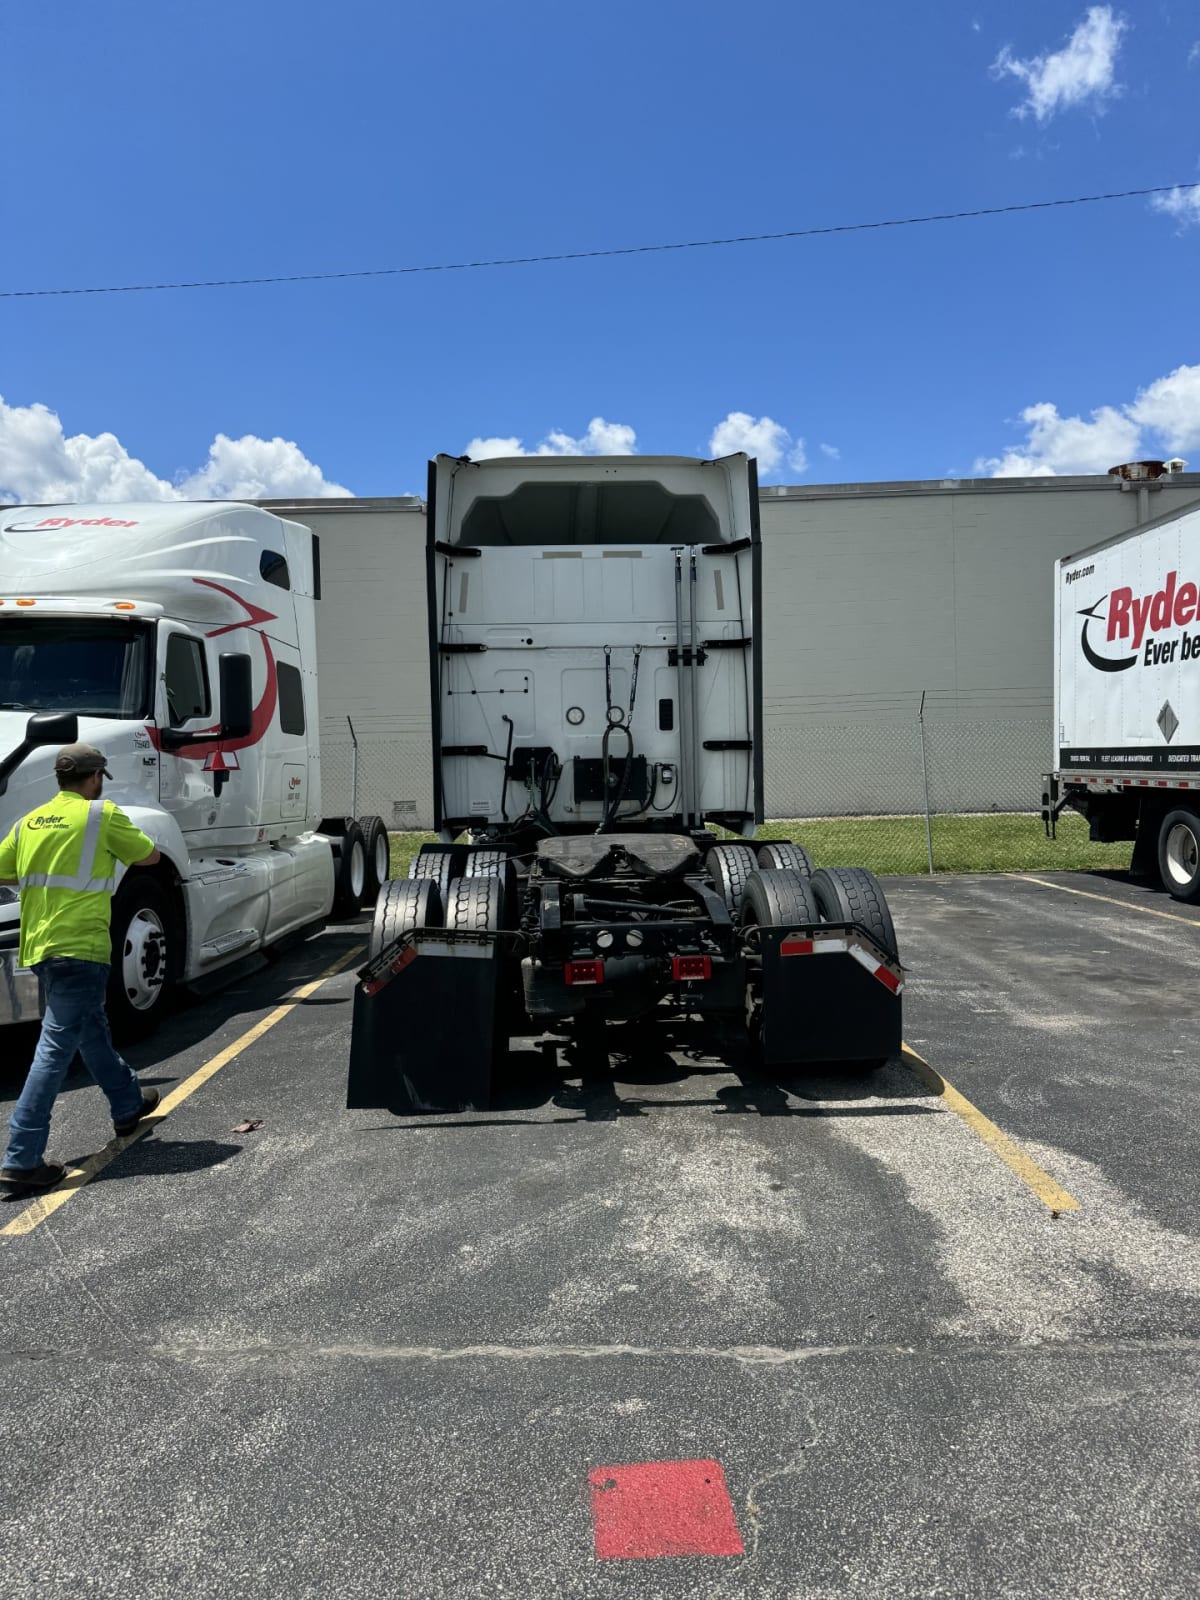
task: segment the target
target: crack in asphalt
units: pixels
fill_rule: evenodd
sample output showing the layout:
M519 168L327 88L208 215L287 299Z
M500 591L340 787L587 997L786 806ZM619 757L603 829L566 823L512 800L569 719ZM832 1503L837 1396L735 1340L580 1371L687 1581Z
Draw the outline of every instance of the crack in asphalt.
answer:
M283 1358L287 1360L448 1363L478 1360L540 1362L619 1359L724 1361L751 1367L787 1366L823 1360L894 1358L910 1359L1024 1357L1072 1358L1113 1356L1200 1355L1200 1337L1022 1341L987 1341L953 1338L913 1344L864 1343L791 1347L763 1346L642 1346L622 1344L491 1345L309 1344L288 1341L222 1345L157 1343L0 1349L0 1366L67 1360L124 1361L149 1358L191 1364Z

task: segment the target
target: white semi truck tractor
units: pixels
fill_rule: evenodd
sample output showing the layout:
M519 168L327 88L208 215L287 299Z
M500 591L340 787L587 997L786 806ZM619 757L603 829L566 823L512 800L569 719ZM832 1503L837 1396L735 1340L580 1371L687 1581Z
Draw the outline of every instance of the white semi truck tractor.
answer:
M814 871L801 844L752 842L763 813L760 542L755 464L742 454L721 458L436 458L429 475L427 537L434 797L440 840L417 855L409 880L390 883L376 905L369 960L356 985L348 1105L405 1112L486 1107L510 1035L566 1034L587 1048L680 1016L707 1023L712 1041L741 1040L767 1068L833 1061L876 1066L900 1048L902 971L884 891L870 873L850 868Z
M1088 820L1093 841L1133 841L1132 869L1141 876L1158 877L1173 898L1200 903L1200 508L1198 504L1147 523L1058 561L1055 571L1055 765L1043 782L1042 815L1050 833L1064 808L1072 808Z
M320 596L319 547L311 530L251 506L228 503L0 507L0 835L54 791L54 756L59 745L81 739L103 749L113 778L105 791L162 852L159 866L123 873L114 895L109 1009L115 1030L126 1037L150 1030L166 1010L176 985L211 986L262 951L333 916L351 916L388 878L388 839L380 818L322 818L314 612ZM0 1025L37 1020L41 1009L37 976L18 965L18 891L0 888Z

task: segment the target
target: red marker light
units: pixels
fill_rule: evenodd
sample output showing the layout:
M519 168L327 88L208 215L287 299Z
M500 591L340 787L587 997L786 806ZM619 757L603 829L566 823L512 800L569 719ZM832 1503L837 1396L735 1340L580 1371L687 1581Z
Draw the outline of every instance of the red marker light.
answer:
M689 955L672 957L672 979L677 982L686 981L706 980L711 978L712 964L709 956Z

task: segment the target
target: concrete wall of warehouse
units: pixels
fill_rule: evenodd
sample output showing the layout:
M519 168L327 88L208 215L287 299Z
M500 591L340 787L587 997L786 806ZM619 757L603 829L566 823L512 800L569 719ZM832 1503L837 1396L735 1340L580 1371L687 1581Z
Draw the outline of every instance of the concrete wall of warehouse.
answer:
M764 724L767 815L778 817L913 814L924 808L926 779L935 813L1034 810L1052 750L1053 562L1147 520L1200 502L1200 474L1182 474L1141 487L1105 476L763 487L760 497L764 548ZM359 739L358 815L378 813L390 828L429 827L432 813L423 502L410 498L259 503L311 526L321 539L323 598L317 614L324 806L328 815L351 811L353 758L348 716Z

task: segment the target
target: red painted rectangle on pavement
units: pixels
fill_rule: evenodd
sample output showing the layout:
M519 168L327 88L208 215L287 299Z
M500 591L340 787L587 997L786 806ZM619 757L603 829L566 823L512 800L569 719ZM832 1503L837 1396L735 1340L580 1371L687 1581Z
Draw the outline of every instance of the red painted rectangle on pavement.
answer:
M600 1559L706 1555L726 1557L745 1553L720 1463L715 1460L682 1460L639 1463L598 1468L589 1473L596 1555Z

